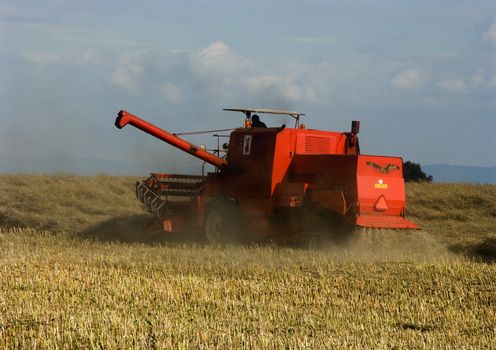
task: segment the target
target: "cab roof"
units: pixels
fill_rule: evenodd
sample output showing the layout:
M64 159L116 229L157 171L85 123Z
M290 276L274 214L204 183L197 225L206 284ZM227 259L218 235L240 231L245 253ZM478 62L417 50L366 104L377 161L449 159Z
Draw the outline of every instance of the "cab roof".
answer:
M282 114L291 116L295 118L298 118L305 115L305 113L290 111L274 109L254 108L225 108L222 110L227 111L231 111L242 112L246 114L257 113L272 114L276 114L280 115Z

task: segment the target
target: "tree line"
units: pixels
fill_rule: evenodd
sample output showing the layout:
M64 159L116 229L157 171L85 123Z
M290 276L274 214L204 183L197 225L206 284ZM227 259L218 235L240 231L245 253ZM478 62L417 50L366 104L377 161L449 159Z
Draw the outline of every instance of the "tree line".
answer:
M432 182L433 178L432 175L428 175L423 171L422 170L420 164L409 161L407 161L403 163L403 175L405 182Z

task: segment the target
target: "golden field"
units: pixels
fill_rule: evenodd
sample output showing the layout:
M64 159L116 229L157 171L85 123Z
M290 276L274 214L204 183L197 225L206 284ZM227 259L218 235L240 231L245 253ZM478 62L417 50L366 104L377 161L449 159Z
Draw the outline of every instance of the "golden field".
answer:
M273 246L204 246L193 243L168 243L140 235L140 228L147 219L134 196L134 178L105 176L34 175L0 175L0 348L110 348L192 348L215 349L238 348L290 349L367 348L496 348L496 272L494 242L496 238L496 186L459 184L407 184L408 217L423 226L423 231L395 232L366 232L351 239L347 244L324 251L311 251Z

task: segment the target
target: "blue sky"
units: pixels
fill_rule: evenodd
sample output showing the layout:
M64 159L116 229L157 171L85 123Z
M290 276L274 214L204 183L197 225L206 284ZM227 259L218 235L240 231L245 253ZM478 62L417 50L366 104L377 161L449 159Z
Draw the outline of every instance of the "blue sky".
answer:
M496 165L496 1L319 1L315 0L187 1L0 1L0 154L18 156L71 155L106 159L148 161L160 165L160 170L178 171L199 162L133 129L116 130L112 123L118 110L125 109L174 132L240 126L241 116L220 111L224 107L258 107L290 109L308 113L307 127L331 130L348 130L352 119L360 119L362 153L396 155L424 164ZM283 117L264 120L271 126L287 122ZM191 139L198 143L214 142L201 137Z

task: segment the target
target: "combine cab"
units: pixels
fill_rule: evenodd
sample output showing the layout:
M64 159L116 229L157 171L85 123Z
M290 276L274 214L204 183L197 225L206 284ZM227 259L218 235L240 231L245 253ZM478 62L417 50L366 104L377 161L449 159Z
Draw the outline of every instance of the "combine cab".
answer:
M402 158L396 157L361 155L358 138L359 122L353 120L350 132L335 132L307 129L300 122L301 113L286 111L262 109L225 109L244 113L244 125L232 131L225 146L225 156L221 158L219 149L211 153L149 123L125 111L119 112L116 122L118 129L130 124L214 166L216 171L200 176L165 174L152 174L148 179L137 183L136 190L137 197L156 218L154 228L167 233L193 232L213 243L221 243L237 241L265 241L270 240L299 243L304 242L314 243L333 236L343 227L357 227L413 229L418 227L405 218L405 194L402 173ZM252 127L255 113L284 114L294 117L295 127Z

